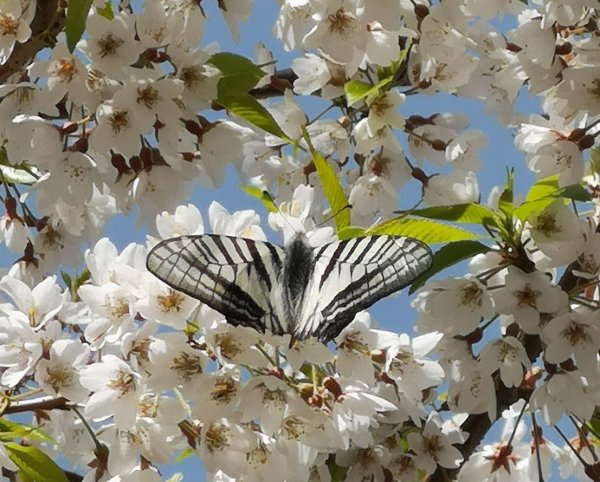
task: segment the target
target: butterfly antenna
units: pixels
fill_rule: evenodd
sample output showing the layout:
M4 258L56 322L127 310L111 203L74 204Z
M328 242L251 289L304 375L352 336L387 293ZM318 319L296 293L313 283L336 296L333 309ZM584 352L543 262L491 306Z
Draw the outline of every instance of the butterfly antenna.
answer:
M272 209L276 212L280 214L285 223L289 226L294 233L296 233L296 230L292 225L287 219L286 215L284 214L276 203L274 198L272 196L268 191L264 190L263 193L263 198L264 198L268 199L271 204Z
M321 227L324 224L328 222L332 219L333 219L342 212L347 209L352 209L352 204L348 204L329 216L320 223L319 223L317 227Z

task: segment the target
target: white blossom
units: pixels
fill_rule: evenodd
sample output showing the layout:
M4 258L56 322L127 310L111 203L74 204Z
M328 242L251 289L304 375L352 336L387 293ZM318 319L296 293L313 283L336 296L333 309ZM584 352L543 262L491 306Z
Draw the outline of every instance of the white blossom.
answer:
M29 23L35 10L35 5L30 6L29 3L21 0L6 0L2 6L2 12L0 12L0 65L5 64L11 55L16 42L22 43L28 40L31 35L31 30Z
M530 273L525 273L515 267L510 266L504 280L504 287L492 291L495 308L499 313L509 314L513 315L516 322L528 333L540 333L541 328L540 323L540 313L554 313L565 309L567 305L567 295L558 287L552 285L548 277L543 273L537 271Z
M93 392L85 407L85 415L94 418L105 418L113 415L117 428L128 429L134 425L137 411L137 405L143 393L143 382L139 374L134 371L127 363L114 355L105 355L101 361L82 368L80 372L80 382L84 387Z

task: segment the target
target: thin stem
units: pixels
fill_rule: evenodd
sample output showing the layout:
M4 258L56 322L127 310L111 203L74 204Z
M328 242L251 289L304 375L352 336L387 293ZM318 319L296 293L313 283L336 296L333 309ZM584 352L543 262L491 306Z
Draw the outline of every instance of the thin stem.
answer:
M333 103L319 113L312 119L311 118L308 122L308 124L311 124L319 119L329 111L333 109L333 108L337 106Z
M91 427L87 421L83 416L75 405L70 406L70 408L77 416L79 418L90 435L97 449L102 449L103 445L96 436L94 432Z
M279 367L279 366L275 360L259 345L258 343L254 345L261 354L275 367Z
M508 446L512 446L512 442L514 438L519 424L521 420L528 405L528 403L524 403L523 406L515 423L513 430L507 443Z
M581 425L576 421L572 415L569 415L569 418L575 427L578 433L580 438L588 449L595 463L599 462L598 461L598 457L596 453L590 443L586 435L581 428Z
M531 413L531 416L533 428L533 434L535 447L536 457L536 461L538 469L538 482L544 482L542 470L542 466L540 450L539 438L541 434L539 427L536 422L535 413Z
M573 453L584 467L588 467L589 465L581 456L578 450L574 447L566 436L560 429L557 424L554 427L555 429L563 439L565 443L569 446Z

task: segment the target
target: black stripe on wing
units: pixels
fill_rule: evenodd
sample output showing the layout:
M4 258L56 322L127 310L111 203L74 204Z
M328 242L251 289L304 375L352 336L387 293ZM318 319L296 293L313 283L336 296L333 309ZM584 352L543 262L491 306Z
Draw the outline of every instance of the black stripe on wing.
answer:
M173 288L201 301L222 314L233 324L253 327L260 331L264 331L262 318L266 316L269 324L276 328L281 325L271 307L269 298L272 285L277 282L282 265L283 249L269 243L231 236L206 234L173 238L161 242L152 248L148 255L146 265L148 270L161 280Z
M336 337L342 329L353 320L357 312L368 308L377 301L411 284L417 277L431 267L432 255L430 248L420 241L411 238L384 235L355 238L329 244L317 249L315 255L316 259L326 264L318 281L320 289L326 293L331 290L337 294L327 301L321 309L322 320L313 334L323 341L328 341Z

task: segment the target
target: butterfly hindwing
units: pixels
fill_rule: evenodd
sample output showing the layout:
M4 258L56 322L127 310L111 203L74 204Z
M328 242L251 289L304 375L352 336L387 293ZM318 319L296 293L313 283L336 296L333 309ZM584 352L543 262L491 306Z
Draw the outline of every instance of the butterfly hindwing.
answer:
M165 240L154 246L147 257L147 267L154 275L173 288L201 301L222 314L234 325L244 325L262 331L266 328L278 334L284 331L272 302L273 295L277 290L285 252L281 247L265 242L229 236L207 234L184 236Z
M323 341L331 340L347 325L353 320L357 312L368 308L377 301L407 286L431 266L432 256L429 247L420 241L407 237L382 235L357 238L331 243L315 248L314 254L316 265L312 289L313 293L318 293L315 307L307 307L294 332L299 337L316 336Z

